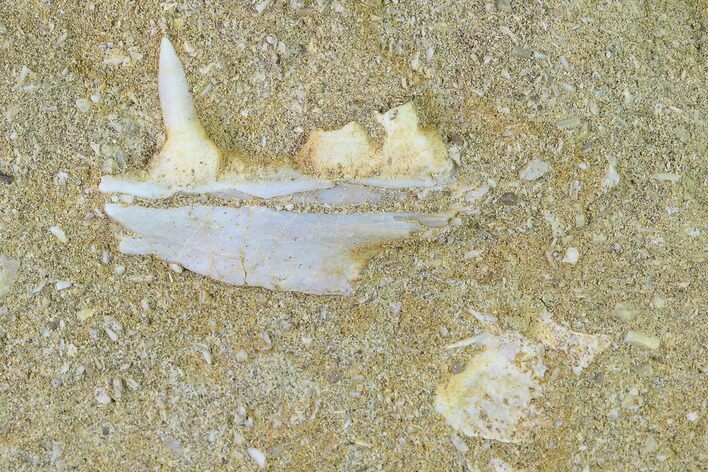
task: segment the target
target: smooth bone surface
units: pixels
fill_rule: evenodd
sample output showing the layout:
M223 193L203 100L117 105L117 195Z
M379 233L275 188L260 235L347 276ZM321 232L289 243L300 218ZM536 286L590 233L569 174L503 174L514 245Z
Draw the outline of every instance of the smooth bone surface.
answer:
M164 209L111 205L106 206L107 214L137 236L122 238L120 249L124 254L155 255L164 261L179 263L188 270L231 284L263 287L269 289L317 294L352 294L352 282L356 280L370 253L386 243L403 239L425 230L446 224L448 215L422 215L403 213L376 213L347 215L305 214L277 211L257 206L245 206L238 208L215 206L192 206Z

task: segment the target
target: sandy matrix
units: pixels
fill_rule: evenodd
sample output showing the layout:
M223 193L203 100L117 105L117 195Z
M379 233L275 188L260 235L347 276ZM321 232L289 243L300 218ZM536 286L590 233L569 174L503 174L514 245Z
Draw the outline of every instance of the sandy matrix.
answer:
M5 0L0 2L0 256L20 262L16 279L0 301L0 470L257 470L262 459L267 470L309 471L700 470L706 458L706 246L706 12L704 1L576 0L318 0L147 1ZM436 238L391 244L371 261L352 297L319 296L228 286L149 257L123 256L117 249L119 229L101 210L110 198L96 190L101 175L143 168L165 140L157 93L158 50L162 35L168 33L184 65L204 127L220 148L240 151L262 165L294 157L314 128L334 128L357 120L375 140L382 138L372 115L413 100L423 124L437 127L457 164L457 181L468 193L466 213L452 230ZM495 315L501 331L533 338L535 320L545 309L572 331L609 336L610 345L577 375L560 351L546 351L543 396L535 400L545 416L522 443L508 443L467 435L449 426L435 408L436 389L477 359L483 347L444 348L485 330L472 312ZM159 205L220 202L216 199L178 196Z

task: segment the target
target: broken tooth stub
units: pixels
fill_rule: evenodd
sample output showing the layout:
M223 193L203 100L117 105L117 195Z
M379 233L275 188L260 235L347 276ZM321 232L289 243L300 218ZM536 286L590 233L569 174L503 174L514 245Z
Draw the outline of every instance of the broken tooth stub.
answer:
M103 177L98 189L105 193L130 195L146 199L168 198L178 193L216 196L233 199L260 199L261 204L231 208L219 206L189 206L161 209L136 206L106 205L106 212L133 234L122 239L120 250L126 254L153 255L166 261L178 263L192 271L227 283L317 294L351 294L365 263L387 243L443 231L454 216L454 212L445 206L435 213L382 211L365 213L351 211L354 205L382 202L385 195L394 195L399 200L412 197L418 189L441 188L450 182L453 166L441 137L435 129L420 128L415 107L409 103L377 116L387 135L381 145L372 144L364 129L355 122L333 131L315 130L292 164L263 168L249 168L241 162L224 163L223 154L211 140L198 119L182 64L170 42L166 37L161 44L159 76L159 96L168 138L159 153L151 160L148 173ZM275 202L308 203L312 209L307 213L296 213L267 208ZM332 206L339 208L338 214L328 214L323 210Z
M315 175L325 177L360 178L377 177L394 181L397 179L431 181L438 177L445 176L452 171L452 162L440 135L436 129L420 129L417 114L412 102L377 115L377 120L385 130L386 136L382 146L378 148L369 142L368 135L361 125L351 122L339 129L328 131L319 129L312 132L308 141L296 158L296 162Z

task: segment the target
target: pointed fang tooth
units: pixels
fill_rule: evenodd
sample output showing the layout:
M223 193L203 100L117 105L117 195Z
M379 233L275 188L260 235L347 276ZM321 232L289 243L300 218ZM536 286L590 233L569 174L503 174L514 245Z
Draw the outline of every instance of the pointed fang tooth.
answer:
M150 174L155 181L166 187L189 186L214 182L217 177L221 153L214 143L209 138L199 121L189 89L183 67L169 39L164 37L161 44L158 84L164 122L167 132L167 139L159 154L152 159Z
M159 93L164 121L168 134L180 129L193 125L196 120L196 112L189 89L183 66L173 46L167 37L163 37L161 44L158 83Z

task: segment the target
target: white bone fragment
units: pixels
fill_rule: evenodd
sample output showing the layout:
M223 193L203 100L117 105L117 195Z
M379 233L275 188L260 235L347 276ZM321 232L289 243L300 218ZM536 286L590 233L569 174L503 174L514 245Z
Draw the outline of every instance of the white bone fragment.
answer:
M165 37L161 43L159 77L159 94L167 136L164 146L150 163L149 176L104 176L98 189L106 193L119 193L150 199L168 198L176 194L207 194L230 198L271 198L348 185L348 181L365 186L388 189L401 189L429 187L447 183L454 166L440 135L434 128L420 128L415 108L411 102L376 116L387 134L381 147L371 144L365 130L358 124L352 122L334 131L314 130L306 144L295 158L296 170L287 164L266 169L250 169L239 159L232 156L230 166L238 172L223 172L225 157L210 139L198 119L183 67L169 39ZM352 192L338 192L336 200L344 204L342 197ZM357 193L351 203L362 202L361 193Z
M358 123L351 122L339 129L328 131L317 129L312 132L308 140L296 157L298 164L316 174L329 177L345 176L354 177L368 176L380 169L382 165L380 157L370 143L366 132Z
M508 332L497 335L488 334L477 339L475 343L484 346L484 351L475 354L469 361L464 371L451 377L436 389L435 407L451 427L468 436L496 440L509 443L524 442L541 420L541 411L534 401L542 395L542 382L545 369L543 362L543 346L514 332Z
M292 169L283 167L267 175L249 178L237 177L227 180L209 182L199 185L189 185L166 186L154 181L148 181L131 178L108 176L103 176L99 185L99 190L105 193L120 193L148 199L157 199L168 198L177 194L202 194L213 195L225 198L235 198L246 199L255 197L262 198L270 198L291 195L315 190L331 188L333 184L327 181L309 178Z
M165 209L130 207L108 204L105 209L108 215L139 236L123 238L120 245L121 252L129 254L154 255L168 262L177 263L189 270L234 285L244 285L317 294L352 294L352 284L358 277L367 260L386 243L406 238L425 230L446 225L451 215L436 215L395 213L339 214L335 215L280 212L257 206L244 206L239 208L196 206Z
M462 348L474 345L482 346L485 350L473 354L464 370L439 385L436 391L435 408L454 429L469 436L514 443L524 442L545 420L540 400L546 368L544 364L545 349L558 350L566 354L576 375L589 365L596 355L609 346L610 342L608 336L577 333L554 322L550 313L544 312L539 315L532 329L534 340L515 332L502 330L496 318L473 310L472 314L488 332L466 339L445 348Z
M382 114L377 114L377 120L387 134L380 149L371 144L365 130L357 123L349 123L341 128L329 131L318 129L312 132L306 144L296 156L296 162L310 173L321 177L354 179L366 185L388 188L425 187L434 185L439 179L448 177L453 167L452 161L439 133L434 129L420 129L416 109L412 103L407 103Z
M384 165L381 175L391 178L404 176L421 179L431 178L451 172L453 166L445 146L439 133L434 129L421 129L415 107L410 102L378 116L378 120L386 131L387 135L382 150Z

